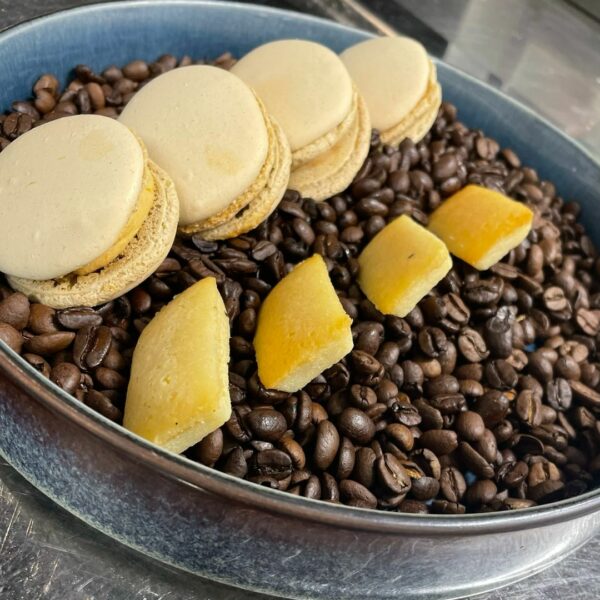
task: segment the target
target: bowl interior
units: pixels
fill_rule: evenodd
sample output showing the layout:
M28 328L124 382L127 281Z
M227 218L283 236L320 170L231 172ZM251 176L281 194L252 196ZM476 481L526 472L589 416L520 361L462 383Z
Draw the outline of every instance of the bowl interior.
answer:
M369 36L369 34L307 16L251 6L212 2L177 1L173 2L120 2L81 8L29 22L0 34L0 109L8 109L12 100L30 97L33 84L42 73L51 72L64 81L73 65L84 63L98 71L111 64L123 64L134 59L154 60L162 53L188 54L195 58L215 57L227 50L238 56L266 41L283 38L303 38L319 41L337 52ZM445 99L458 105L460 119L471 127L480 128L503 145L516 151L523 163L535 167L542 178L552 180L566 199L576 199L583 206L583 220L592 238L600 245L600 205L597 201L600 181L600 167L586 151L540 117L488 86L442 63L438 63L438 74ZM67 398L58 388L53 388L63 399L90 415L91 410ZM9 352L32 377L42 377ZM7 352L6 347L0 342L0 351ZM216 477L228 477L212 471ZM93 420L103 420L93 413ZM114 430L116 426L104 424Z

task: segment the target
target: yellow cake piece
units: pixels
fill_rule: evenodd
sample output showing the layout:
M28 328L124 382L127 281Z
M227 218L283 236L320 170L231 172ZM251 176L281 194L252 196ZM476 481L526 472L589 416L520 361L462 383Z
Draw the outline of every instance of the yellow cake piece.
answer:
M324 260L320 255L314 255L298 265L274 287L263 303L259 315L254 343L259 377L265 387L290 392L298 391L326 369L344 357L353 347L351 328L352 320L343 309L330 280Z
M208 277L191 286L161 310L142 332L134 352L124 416L124 427L168 450L179 453L198 442L227 421L231 413L228 380L229 342L229 321L214 278Z
M452 254L479 270L486 270L503 258L510 250L518 246L527 236L531 228L534 213L522 203L513 200L498 192L476 185L468 185L445 201L430 217L429 230L442 239Z
M446 246L430 232L407 216L403 215L392 222L379 232L364 249L358 258L359 266L358 282L364 293L381 313L405 317L417 304L450 270L452 262Z

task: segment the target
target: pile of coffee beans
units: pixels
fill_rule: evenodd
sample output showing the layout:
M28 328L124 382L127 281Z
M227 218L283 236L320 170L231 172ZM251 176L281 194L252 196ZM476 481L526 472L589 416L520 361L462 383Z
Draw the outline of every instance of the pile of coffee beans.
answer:
M207 275L216 277L231 322L230 388L233 412L228 422L186 453L189 457L211 467L264 486L315 499L361 507L415 513L455 514L525 508L574 496L593 488L600 472L600 336L600 263L595 247L578 220L579 204L562 200L551 182L541 180L534 169L522 166L517 154L457 120L456 107L444 102L429 134L417 145L406 139L398 148L383 146L374 131L369 156L347 192L320 203L289 190L273 215L254 231L226 242L206 242L197 237L176 240L169 256L150 279L123 297L98 308L78 308L56 311L12 291L3 280L0 285L0 338L65 391L117 423L121 421L132 354L138 336L155 313L175 295ZM405 213L426 226L429 213L468 182L484 185L526 203L536 214L529 238L491 269L481 273L456 259L450 273L405 319L383 315L364 297L356 283L357 257L367 242L391 220ZM300 261L315 253L323 255L342 304L353 320L354 350L295 395L264 388L258 379L252 342L261 303L274 285ZM192 61L165 55L152 64L136 61L120 69L113 66L98 74L84 66L75 67L74 79L63 92L53 76L44 74L34 86L35 99L13 103L12 112L0 118L1 148L36 124L83 111L115 116L142 85L157 74ZM234 60L226 53L215 64L228 67Z

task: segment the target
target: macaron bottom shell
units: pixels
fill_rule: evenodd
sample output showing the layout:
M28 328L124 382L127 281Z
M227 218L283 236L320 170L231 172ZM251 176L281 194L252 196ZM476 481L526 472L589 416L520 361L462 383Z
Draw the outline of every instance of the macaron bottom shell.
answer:
M155 198L149 213L138 232L119 256L102 269L86 275L71 274L62 278L43 281L7 276L8 282L12 288L25 294L30 300L42 303L57 309L79 306L96 306L114 299L128 292L147 278L157 269L169 252L176 235L179 216L179 204L174 184L166 172L149 160L147 164L154 178Z

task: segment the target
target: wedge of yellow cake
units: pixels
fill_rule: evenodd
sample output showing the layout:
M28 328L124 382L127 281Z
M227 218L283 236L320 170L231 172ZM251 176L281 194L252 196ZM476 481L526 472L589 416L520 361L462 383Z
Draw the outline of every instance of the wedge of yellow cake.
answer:
M302 388L322 372L345 356L352 348L351 319L344 310L331 283L324 260L317 254L298 265L273 288L263 303L259 315L254 343L259 377L265 387L293 393Z
M229 342L229 322L214 278L208 277L191 286L162 309L142 332L134 352L124 416L124 426L133 432L175 453L181 453L226 422L231 413L228 380Z

